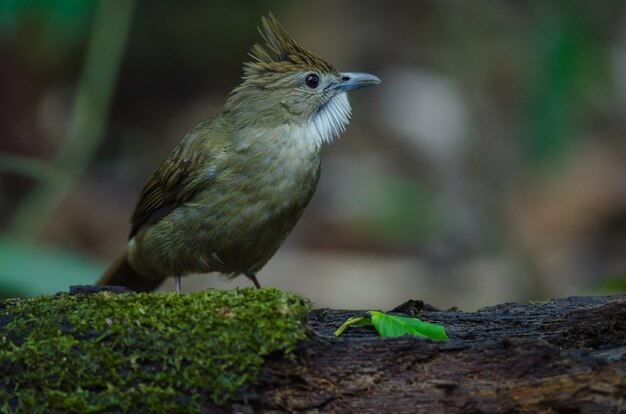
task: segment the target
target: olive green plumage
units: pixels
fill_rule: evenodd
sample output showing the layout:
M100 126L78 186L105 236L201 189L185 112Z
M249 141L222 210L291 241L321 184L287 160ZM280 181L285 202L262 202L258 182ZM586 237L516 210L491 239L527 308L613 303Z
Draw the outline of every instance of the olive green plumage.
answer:
M299 219L316 189L320 172L319 147L341 133L349 121L350 109L346 95L347 91L380 82L377 77L365 74L341 73L321 58L299 46L270 13L269 18L262 18L264 45L255 44L250 54L253 60L244 64L243 83L233 90L223 110L190 131L152 176L143 190L131 219L132 227L126 253L111 266L99 283L125 285L137 290L153 290L165 277L216 271L231 277L244 274L257 283L254 275L275 253Z

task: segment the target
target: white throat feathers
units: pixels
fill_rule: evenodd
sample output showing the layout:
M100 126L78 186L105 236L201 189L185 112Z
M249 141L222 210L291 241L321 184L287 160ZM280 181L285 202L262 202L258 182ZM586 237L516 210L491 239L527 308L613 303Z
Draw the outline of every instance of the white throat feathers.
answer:
M308 131L307 138L313 140L313 143L318 151L323 144L328 143L345 131L350 119L351 112L351 108L348 100L347 93L341 93L335 96L317 111L310 119L307 126Z

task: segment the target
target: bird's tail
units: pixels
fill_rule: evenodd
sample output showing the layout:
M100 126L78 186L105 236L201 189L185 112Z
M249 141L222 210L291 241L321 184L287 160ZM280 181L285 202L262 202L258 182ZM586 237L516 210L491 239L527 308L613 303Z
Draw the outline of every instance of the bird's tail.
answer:
M125 286L137 292L147 292L155 290L163 281L163 278L153 278L144 276L135 271L128 261L126 250L118 259L113 262L97 283L97 285Z

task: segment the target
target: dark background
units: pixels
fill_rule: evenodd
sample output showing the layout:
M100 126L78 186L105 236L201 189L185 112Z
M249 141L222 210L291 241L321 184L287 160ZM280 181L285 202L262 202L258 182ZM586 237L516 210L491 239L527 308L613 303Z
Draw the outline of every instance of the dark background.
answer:
M410 298L422 299L441 307L456 305L466 309L507 301L626 290L626 1L377 1L252 2L112 0L100 1L36 1L4 0L0 5L0 296L27 296L66 289L68 284L94 282L106 265L123 250L129 228L128 219L142 185L189 129L221 108L229 92L240 82L242 64L252 44L261 39L255 29L270 9L296 39L343 70L372 72L384 80L380 86L351 94L353 117L346 134L324 149L322 178L316 195L287 243L259 275L262 284L299 292L320 306L386 308ZM244 278L226 284L213 275L183 279L184 290L250 285Z

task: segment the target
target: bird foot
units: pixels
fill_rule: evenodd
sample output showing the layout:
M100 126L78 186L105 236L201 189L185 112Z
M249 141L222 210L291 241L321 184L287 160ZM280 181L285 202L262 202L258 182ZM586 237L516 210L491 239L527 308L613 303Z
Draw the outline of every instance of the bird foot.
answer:
M181 277L182 276L179 275L175 276L175 281L176 293L180 294L181 292Z
M261 287L256 277L256 274L252 272L248 272L250 273L245 273L245 276L251 281L252 281L256 289L260 289Z

